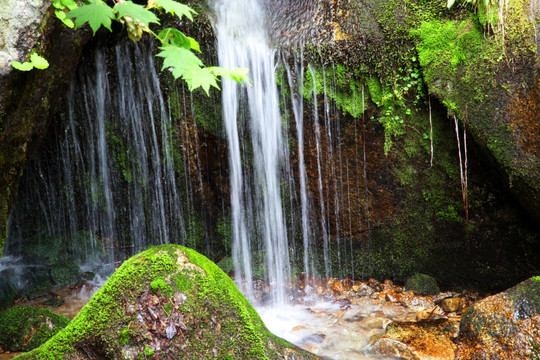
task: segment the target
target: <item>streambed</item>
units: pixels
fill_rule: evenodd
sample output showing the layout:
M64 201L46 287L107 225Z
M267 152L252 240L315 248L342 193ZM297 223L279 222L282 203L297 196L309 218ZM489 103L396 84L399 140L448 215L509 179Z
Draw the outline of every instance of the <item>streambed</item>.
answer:
M298 283L291 286L289 290L291 303L278 305L254 305L271 332L301 347L326 359L366 360L371 359L393 359L376 355L372 350L373 344L383 336L388 325L393 322L412 322L435 319L447 319L457 330L462 313L475 294L442 293L437 295L421 296L389 282L380 283L374 280L367 282L328 279L323 281L318 280L318 286L304 286ZM19 301L17 305L26 305L46 308L73 319L103 282L79 284L68 288L63 288L46 297ZM445 309L441 304L442 299L469 298L459 309ZM0 353L0 360L12 359L17 354ZM56 306L42 304L52 300L58 300ZM302 295L298 292L302 286Z

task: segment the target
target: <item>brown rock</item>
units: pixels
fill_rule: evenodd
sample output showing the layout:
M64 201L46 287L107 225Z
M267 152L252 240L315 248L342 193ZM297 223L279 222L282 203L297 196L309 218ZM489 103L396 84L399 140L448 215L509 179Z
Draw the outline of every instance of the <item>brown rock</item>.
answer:
M540 277L533 277L506 291L484 299L474 304L465 312L460 325L460 332L457 343L458 347L456 354L456 359L461 360L471 359L484 360L492 359L505 360L531 360L531 344L540 344Z
M372 278L368 280L368 286L372 288L374 291L379 292L377 291L382 291L382 287L379 281L376 280Z
M368 296L372 295L374 291L371 287L364 283L361 283L357 285L355 284L353 288L359 296ZM356 288L355 290L354 288L355 286Z
M443 310L448 313L451 312L456 312L462 310L466 304L466 300L464 298L458 297L452 297L450 298L446 298L441 300L440 305Z
M381 338L373 344L372 350L377 354L382 356L386 356L400 359L405 360L421 360L418 355L405 344L401 342L394 340L386 338Z
M401 302L402 298L401 294L391 292L393 293L387 293L385 297L387 301L393 302L394 303Z
M394 322L389 324L383 337L373 345L373 350L378 354L386 356L393 356L405 359L432 360L454 360L456 345L452 342L452 337L455 330L455 325L449 321L444 319L421 322Z
M350 291L353 287L354 284L352 280L348 278L346 278L341 281L343 288L346 291Z
M334 293L338 295L341 295L343 291L343 287L341 282L340 281L336 281L332 284L331 288Z

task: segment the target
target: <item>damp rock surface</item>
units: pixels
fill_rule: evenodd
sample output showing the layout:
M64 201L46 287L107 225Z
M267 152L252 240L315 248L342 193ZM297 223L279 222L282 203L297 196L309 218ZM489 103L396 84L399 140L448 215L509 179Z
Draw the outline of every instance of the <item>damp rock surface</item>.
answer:
M456 359L460 360L471 359L481 360L486 359L516 360L537 358L540 354L538 347L540 343L540 277L537 276L529 279L508 290L486 298L473 304L465 313L461 321Z
M168 358L211 359L316 359L318 358L273 335L267 330L259 316L237 288L231 279L214 264L205 257L192 250L176 245L166 245L150 249L126 261L94 296L67 328L50 341L34 351L21 355L17 359L114 359L120 356L125 359L147 358L164 359Z

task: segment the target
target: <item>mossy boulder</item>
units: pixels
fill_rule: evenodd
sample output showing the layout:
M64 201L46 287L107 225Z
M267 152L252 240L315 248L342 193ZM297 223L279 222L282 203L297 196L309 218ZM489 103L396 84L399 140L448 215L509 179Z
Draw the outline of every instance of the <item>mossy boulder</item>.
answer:
M456 359L486 359L516 360L533 358L531 353L534 345L540 344L540 276L529 279L503 292L486 298L474 304L465 313L461 321Z
M62 264L56 264L50 267L50 277L53 282L57 285L67 285L75 283L79 278L81 271L79 267L73 261L69 261Z
M29 307L27 306L16 306L0 313L0 347L7 351L28 351L39 346L48 340L65 327L70 321L67 317L56 314L47 309Z
M268 331L257 313L236 287L232 280L213 263L193 250L177 245L165 245L150 249L129 259L121 266L67 327L47 343L31 352L21 355L17 359L57 359L61 358L110 359L162 358L211 359L317 359L314 355L301 350L272 334Z
M423 274L416 274L407 279L405 286L406 289L418 292L422 295L432 295L436 294L440 292L440 290L435 279L429 275Z

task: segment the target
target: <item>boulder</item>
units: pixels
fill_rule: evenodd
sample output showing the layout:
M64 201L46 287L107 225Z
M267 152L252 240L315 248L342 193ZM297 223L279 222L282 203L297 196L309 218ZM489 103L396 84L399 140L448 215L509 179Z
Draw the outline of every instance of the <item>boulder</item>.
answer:
M47 309L29 307L27 306L16 306L0 313L0 347L6 351L28 351L41 345L52 337L67 325L70 321L67 317L56 314Z
M533 351L540 342L540 275L527 280L510 289L477 302L466 311L461 321L458 340L457 359L463 360L468 359L489 359L510 360L531 359Z
M409 290L415 291L423 295L432 295L436 294L440 292L440 290L435 279L429 275L423 274L415 274L406 281L405 288Z
M275 336L268 331L257 313L225 273L205 257L194 251L178 245L165 245L150 249L126 261L93 297L67 328L41 347L19 357L19 359L58 359L62 358L109 359L115 358L132 359L140 358L213 359L317 359L317 357L294 346Z
M453 360L455 356L455 350L456 346L452 340L457 328L451 321L444 319L438 319L440 320L415 322L393 322L387 326L386 331L381 338L376 341L373 346L373 351L378 354L384 356L391 356L409 360Z

